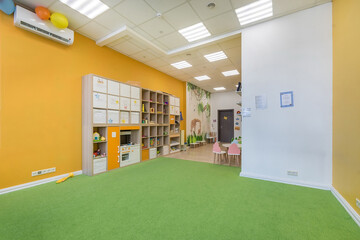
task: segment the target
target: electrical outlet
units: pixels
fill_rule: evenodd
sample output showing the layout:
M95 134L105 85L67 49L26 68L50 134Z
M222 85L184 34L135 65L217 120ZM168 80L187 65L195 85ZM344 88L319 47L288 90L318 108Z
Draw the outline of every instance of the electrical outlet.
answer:
M45 174L55 172L56 170L56 168L54 167L52 168L51 168L40 170L34 171L32 172L32 176L36 176Z
M356 199L356 205L359 209L360 207L360 201L357 197Z
M298 176L298 172L296 171L287 171L287 175L294 176Z

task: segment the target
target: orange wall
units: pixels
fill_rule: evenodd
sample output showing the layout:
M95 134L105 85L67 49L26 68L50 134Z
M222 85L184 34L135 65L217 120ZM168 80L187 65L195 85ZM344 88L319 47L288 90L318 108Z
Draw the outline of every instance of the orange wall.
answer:
M165 91L179 97L181 101L181 109L184 119L186 114L186 87L185 83L138 62L106 47L98 47L94 41L75 33L75 41L73 46L65 46L13 26L13 16L6 15L0 12L0 61L0 185L0 189L73 171L81 170L81 76L91 73L125 82L130 81L136 81L141 82L141 86L149 89ZM31 178L32 171L51 167L57 167L56 173ZM185 129L185 120L180 129Z
M360 209L356 207L356 198L360 199L360 120L360 95L359 91L360 87L360 64L359 60L360 52L360 31L359 27L360 19L360 0L333 0L333 7L333 64L334 73L333 76L333 186L360 215Z

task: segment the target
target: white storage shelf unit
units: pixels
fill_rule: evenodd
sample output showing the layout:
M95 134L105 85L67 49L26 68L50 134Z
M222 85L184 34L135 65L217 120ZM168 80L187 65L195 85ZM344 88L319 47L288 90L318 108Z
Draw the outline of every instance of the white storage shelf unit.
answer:
M132 86L103 78L95 75L88 75L83 78L83 84L92 84L92 105L89 109L93 109L93 125L101 124L105 125L110 124L140 124L140 110L141 106L140 93L141 89L138 87Z
M178 118L180 114L180 99L174 96L168 94L145 89L102 77L90 73L89 75L83 76L82 83L82 157L83 173L87 175L91 175L106 171L107 165L107 161L106 157L93 159L93 152L96 150L93 144L92 136L95 128L98 127L119 126L138 126L142 125L141 131L147 130L149 133L145 132L141 132L142 142L146 144L146 149L150 148L149 143L150 136L150 121L154 121L155 130L159 126L159 132L154 133L155 144L149 158L155 158L157 149L161 151L161 155L166 155L170 153L170 125L169 123L170 115L176 115ZM101 144L101 151L107 153L107 144ZM150 106L155 108L154 113L150 113ZM145 118L147 118L147 123L139 123ZM157 148L156 139L161 139ZM135 150L138 151L141 157L141 147ZM145 104L145 110L143 113L142 104ZM143 96L144 92L150 96Z
M87 175L92 175L103 172L107 170L107 157L100 157L94 158L93 155L95 148L100 148L102 153L107 153L107 143L93 143L93 132L97 129L101 128L105 130L101 135L107 137L106 128L108 126L122 126L127 125L136 126L140 126L141 92L141 88L133 86L95 75L91 74L82 77L82 165L83 173ZM135 150L141 155L139 148Z

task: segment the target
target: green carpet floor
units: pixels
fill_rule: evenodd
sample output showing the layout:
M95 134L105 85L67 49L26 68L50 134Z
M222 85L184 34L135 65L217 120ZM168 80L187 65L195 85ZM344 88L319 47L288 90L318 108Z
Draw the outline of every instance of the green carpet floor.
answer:
M360 239L360 229L350 217L329 191L320 190L239 177L239 168L167 158L161 158L91 177L80 175L61 184L50 183L0 196L0 240L11 240L34 239L38 240L67 239L82 240L141 239L153 240L187 239L214 239L218 240L229 239L292 239L340 240L351 239Z

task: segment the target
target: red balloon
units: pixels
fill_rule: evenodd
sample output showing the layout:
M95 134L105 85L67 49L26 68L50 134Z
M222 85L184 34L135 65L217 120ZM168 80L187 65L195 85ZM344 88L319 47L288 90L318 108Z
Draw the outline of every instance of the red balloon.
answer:
M39 6L35 8L35 11L38 17L43 20L48 20L50 17L50 12L47 8L40 6Z

